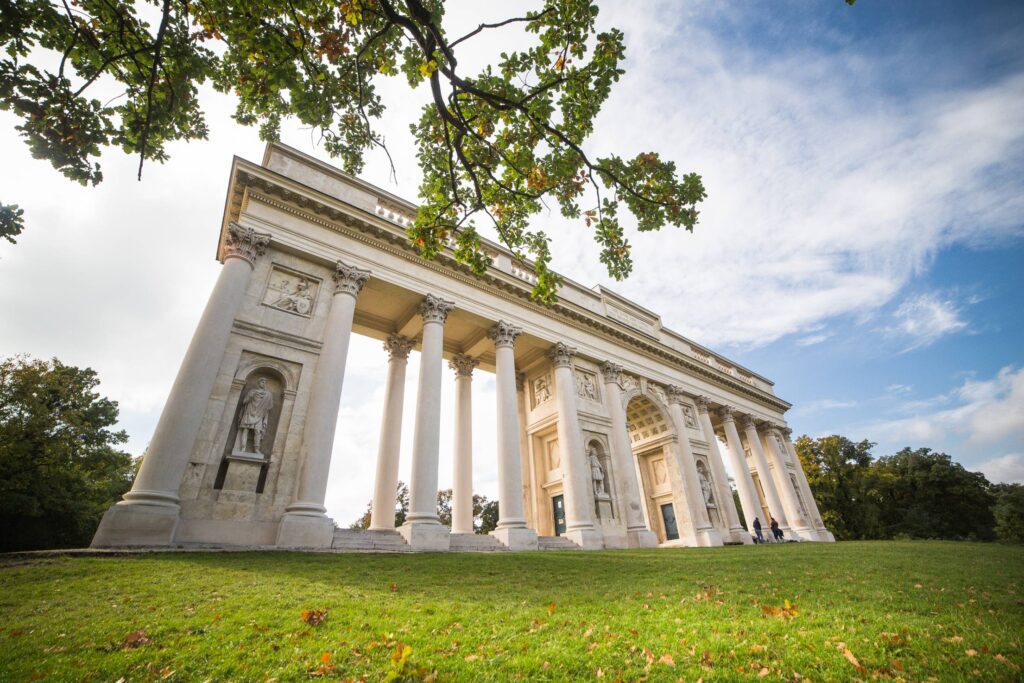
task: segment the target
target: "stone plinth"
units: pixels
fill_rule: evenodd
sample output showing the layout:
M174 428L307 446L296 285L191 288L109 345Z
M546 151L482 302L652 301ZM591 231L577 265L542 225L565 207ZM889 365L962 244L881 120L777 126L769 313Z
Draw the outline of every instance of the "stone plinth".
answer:
M407 523L398 528L399 532L413 550L421 551L447 552L450 548L450 529L440 524L422 523Z
M492 531L490 535L494 537L510 550L538 550L538 535L534 530L526 528L504 528Z

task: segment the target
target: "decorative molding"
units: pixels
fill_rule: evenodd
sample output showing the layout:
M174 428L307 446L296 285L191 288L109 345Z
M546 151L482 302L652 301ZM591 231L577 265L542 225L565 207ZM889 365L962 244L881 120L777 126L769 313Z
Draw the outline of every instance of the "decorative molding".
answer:
M622 372L622 367L619 365L610 361L604 361L599 367L600 371L605 383L614 383L618 384L621 382Z
M516 338L523 332L522 328L504 321L497 321L487 332L487 337L493 340L496 348L505 347L512 347Z
M389 360L407 360L409 354L415 343L413 339L396 334L389 334L382 347L388 352Z
M228 231L223 250L222 260L225 261L229 258L240 258L248 262L251 266L255 265L255 259L264 254L266 248L270 242L271 235L263 233L257 233L254 229L242 226L233 221L228 224Z
M565 367L572 367L573 357L578 353L576 349L567 345L562 342L557 342L548 352L548 356L551 360L555 368Z
M356 297L370 277L370 271L346 264L339 260L336 264L333 277L335 284L335 294L344 293Z
M461 377L471 377L473 371L479 364L479 360L464 354L459 354L449 359L449 367L455 371L456 378Z
M419 312L423 319L424 323L434 322L444 324L450 311L454 308L454 302L448 301L428 293L419 306Z

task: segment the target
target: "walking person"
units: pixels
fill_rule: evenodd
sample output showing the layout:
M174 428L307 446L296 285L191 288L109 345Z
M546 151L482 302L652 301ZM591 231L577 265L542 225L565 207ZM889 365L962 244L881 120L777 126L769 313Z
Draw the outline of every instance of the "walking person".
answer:
M756 543L760 543L764 544L765 540L762 534L762 527L759 519L755 517L752 525L756 535Z
M777 520L773 517L771 517L770 527L773 535L774 540L779 541L784 541L784 536L782 531Z

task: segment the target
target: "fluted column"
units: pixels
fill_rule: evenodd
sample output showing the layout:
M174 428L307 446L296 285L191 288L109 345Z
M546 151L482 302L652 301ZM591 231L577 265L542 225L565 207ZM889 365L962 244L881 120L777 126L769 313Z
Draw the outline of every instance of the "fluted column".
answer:
M800 538L814 540L815 536L812 525L802 510L786 463L786 458L781 452L779 436L777 434L777 426L771 423L765 423L759 431L764 438L768 463L790 527L793 531L794 535Z
M693 524L696 544L701 547L719 546L723 545L720 535L711 523L700 486L696 462L686 429L685 417L681 408L686 394L679 386L668 386L667 393L670 417L678 437L677 443L678 449L677 455L684 484L688 510Z
M834 535L828 530L824 523L812 492L810 488L800 459L791 438L792 430L788 427L782 427L781 431L784 437L784 444L789 453L795 466L798 483L801 487L804 499L812 518L816 535L820 541L835 542Z
M577 393L571 360L577 351L559 341L547 352L554 369L558 418L557 429L563 476L563 492L566 511L566 536L585 549L603 549L603 534L593 527L593 491L589 481L589 471L576 403Z
M537 535L535 531L527 528L523 509L520 432L517 402L514 342L523 329L504 321L498 321L487 333L495 343L499 504L499 518L497 527L491 534L511 549L524 550L537 548Z
M441 378L443 355L443 325L455 303L428 294L420 306L423 324L420 371L415 420L410 489L410 511L400 531L413 548L421 550L447 550L450 546L450 531L440 524L437 514L438 470L440 423Z
M455 372L455 413L453 465L452 524L451 533L474 534L473 520L472 441L472 394L471 390L472 374L479 361L464 354L453 356L448 365Z
M759 481L767 502L770 515L776 519L784 533L789 535L792 531L779 495L773 480L760 440L754 420L751 415L744 415L741 422L759 477Z
M167 545L172 543L180 509L178 491L188 465L229 339L234 321L243 300L256 259L264 253L271 237L230 222L222 254L223 265L175 379L138 474L130 491L105 514L92 542L93 547L128 545Z
M388 354L389 358L384 400L384 412L380 432L374 494L371 511L370 530L393 530L395 526L395 513L401 438L406 370L409 353L414 344L413 340L391 333L383 345Z
M614 481L619 497L619 509L623 511L627 529L628 543L630 547L657 547L657 536L646 526L642 509L643 499L636 475L632 450L627 428L627 418L622 401L621 382L622 367L614 363L606 362L599 367L605 384L605 398L612 424L611 439Z
M327 320L324 339L314 375L304 423L300 453L301 466L295 500L287 507L278 532L278 545L292 547L329 547L333 537L333 522L326 517L324 503L333 447L346 363L357 296L369 278L371 272L337 261L333 278L335 285L333 298Z
M731 407L723 405L719 410L719 414L726 437L731 468L733 470L741 505L744 515L748 532L753 533L753 521L756 517L762 522L762 526L766 526L762 513L739 435L736 429Z
M740 523L734 500L718 443L708 410L709 400L706 396L698 396L695 400L700 426L709 450L709 459L720 509L724 511L725 521L732 541L747 544L752 544L750 534L745 531Z

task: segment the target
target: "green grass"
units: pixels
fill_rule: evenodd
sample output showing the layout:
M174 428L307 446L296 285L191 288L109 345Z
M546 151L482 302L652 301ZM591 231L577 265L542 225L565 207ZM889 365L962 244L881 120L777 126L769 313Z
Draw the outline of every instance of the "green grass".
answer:
M668 550L509 554L385 555L270 553L195 554L0 560L0 681L23 680L303 680L312 677L378 680L401 665L391 660L398 642L411 648L403 670L410 677L435 674L438 680L554 680L603 678L609 680L783 679L844 680L855 678L1021 680L1024 676L1024 547L940 542L878 542ZM302 620L302 611L323 608L328 612L324 623L311 627ZM784 600L797 605L787 615Z

